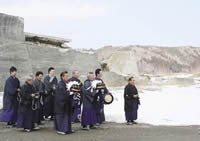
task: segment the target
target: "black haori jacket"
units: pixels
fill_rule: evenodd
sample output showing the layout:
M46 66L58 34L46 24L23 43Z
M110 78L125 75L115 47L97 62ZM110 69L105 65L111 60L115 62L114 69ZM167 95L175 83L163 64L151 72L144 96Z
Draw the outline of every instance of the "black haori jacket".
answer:
M66 82L62 80L58 83L56 90L55 97L55 114L70 114L72 109L71 104L72 106L72 96L70 96L70 94L68 90L67 91Z
M124 104L125 102L124 107L125 112L133 112L133 102L137 102L139 105L139 99L137 98L133 98L133 96L138 94L137 88L133 85L129 84L125 87L124 92Z
M25 83L21 88L20 95L21 99L19 107L20 112L25 113L33 112L32 111L32 99L33 99L31 95L35 93L36 93L34 86L29 84L26 82Z

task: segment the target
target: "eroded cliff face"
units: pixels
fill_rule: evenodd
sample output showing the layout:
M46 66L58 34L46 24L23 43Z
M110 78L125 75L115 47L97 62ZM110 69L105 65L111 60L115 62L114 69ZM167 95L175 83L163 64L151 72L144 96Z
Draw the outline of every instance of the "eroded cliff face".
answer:
M109 70L110 70L119 74L123 74L127 75L134 74L160 74L181 73L198 73L200 69L200 62L198 61L200 58L200 48L190 47L191 46L185 47L167 47L145 46L136 46L120 47L116 47L108 46L97 50L98 58L98 60L102 63L106 63Z

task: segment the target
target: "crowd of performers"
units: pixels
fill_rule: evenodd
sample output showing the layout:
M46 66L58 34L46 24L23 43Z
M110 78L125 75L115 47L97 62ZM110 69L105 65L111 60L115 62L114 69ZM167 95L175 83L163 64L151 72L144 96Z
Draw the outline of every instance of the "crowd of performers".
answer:
M35 76L35 80L31 75L26 77L25 83L21 86L20 82L16 76L17 70L15 67L10 67L10 77L6 80L4 89L3 102L3 109L1 115L0 122L6 122L9 127L15 127L24 129L24 131L29 132L33 130L40 130L40 125L44 124L43 120L54 120L54 128L58 134L64 134L73 133L72 124L74 122L80 122L83 130L95 129L102 124L105 120L104 107L105 99L105 95L109 93L102 79L102 69L96 69L94 74L93 72L89 72L86 80L82 84L79 78L80 75L78 71L72 71L72 76L69 80L69 75L67 71L62 72L60 75L60 79L59 83L55 75L55 70L52 66L48 69L48 73L43 80L43 72L38 71ZM137 119L137 111L139 103L139 98L137 90L134 84L134 79L135 78L131 77L128 84L125 88L124 92L125 106L125 115L128 125L132 124L136 124L135 120Z

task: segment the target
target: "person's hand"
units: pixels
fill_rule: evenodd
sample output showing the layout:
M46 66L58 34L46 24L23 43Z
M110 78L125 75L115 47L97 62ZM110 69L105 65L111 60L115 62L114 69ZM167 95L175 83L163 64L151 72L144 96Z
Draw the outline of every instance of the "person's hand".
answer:
M56 90L56 88L57 87L53 86L53 90Z
M137 95L132 96L135 98L136 98L139 96Z
M20 88L19 89L18 87L17 92L20 92Z
M35 94L30 95L33 97L34 97L37 95Z

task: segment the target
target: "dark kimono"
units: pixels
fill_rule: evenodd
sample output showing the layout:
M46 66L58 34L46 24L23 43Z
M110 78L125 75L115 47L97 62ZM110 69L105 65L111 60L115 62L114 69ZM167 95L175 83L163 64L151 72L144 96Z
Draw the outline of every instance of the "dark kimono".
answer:
M81 114L81 109L82 99L81 95L82 95L80 91L80 95L75 95L73 96L72 105L72 122L76 122L80 120L79 118ZM79 83L81 88L82 86L82 84L80 80L74 77L73 77L69 79L68 82L73 81L75 81Z
M32 108L32 102L33 98L34 97L30 96L36 92L34 86L29 84L26 81L25 84L21 87L20 96L20 101L18 114L17 127L17 128L32 129L34 128L34 118L33 120L34 114Z
M44 109L43 104L44 101L43 100L45 92L45 86L43 82L36 79L35 79L33 83L33 85L35 89L37 96L38 94L37 98L34 99L34 106L35 104L34 109L34 123L37 123L38 125L42 122L40 121L43 120L43 107Z
M50 116L53 117L54 113L54 99L55 91L53 90L53 86L57 86L57 79L55 76L51 81L51 78L48 74L44 79L45 89L46 93L45 91L46 94L44 98L44 116L46 117Z
M3 122L12 122L14 124L17 120L18 103L17 99L18 95L17 89L20 88L20 83L18 79L18 78L10 76L6 81L5 83L3 99L3 108L0 121Z
M102 92L102 88L97 94L98 98L97 99L97 103L96 107L97 113L97 123L101 124L101 123L105 121L104 106L104 97L106 92L107 94L108 90L106 87L105 87ZM99 80L102 81L103 85L104 83L105 82L101 79L96 77L95 80Z
M90 80L86 80L84 83L83 88L82 86L83 96L83 108L82 115L81 119L82 118L81 122L82 126L93 125L97 123L97 118L95 104L96 106L96 90L91 88L91 82Z
M55 95L55 111L54 126L55 130L56 130L60 132L66 132L64 133L70 132L72 131L71 124L71 112L72 97L71 97L69 92L66 87L66 82L62 80L58 83L58 84Z
M137 120L137 116L138 106L140 103L139 104L139 100L138 98L134 98L133 96L138 94L137 88L133 85L129 84L125 87L124 94L125 108L124 106L125 113L125 117L127 121L132 121Z

